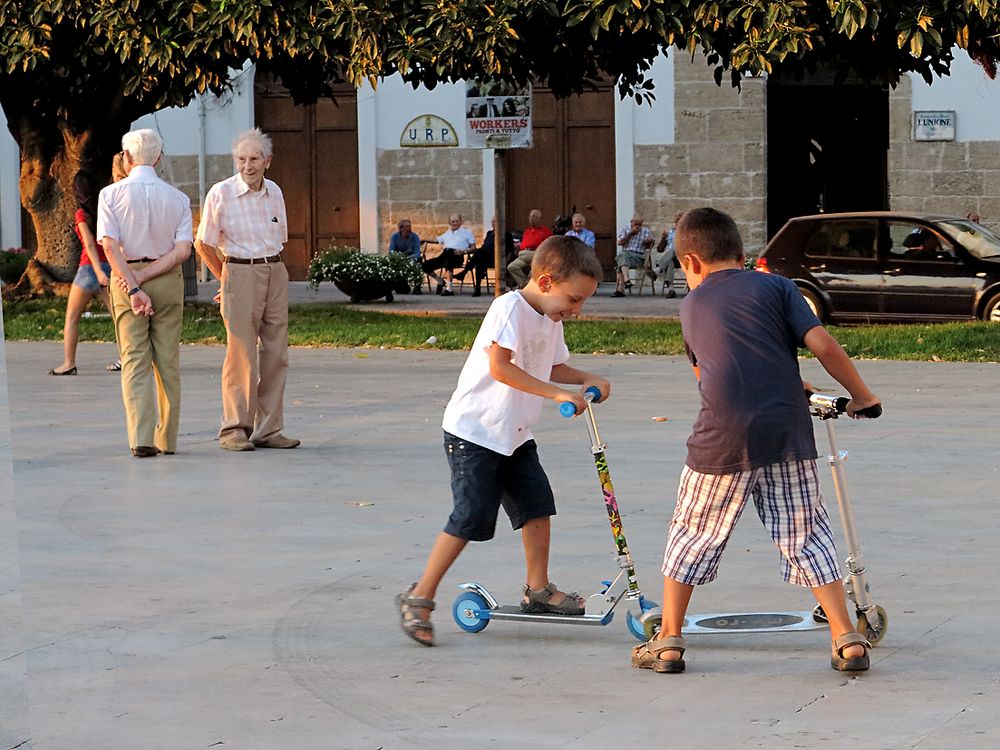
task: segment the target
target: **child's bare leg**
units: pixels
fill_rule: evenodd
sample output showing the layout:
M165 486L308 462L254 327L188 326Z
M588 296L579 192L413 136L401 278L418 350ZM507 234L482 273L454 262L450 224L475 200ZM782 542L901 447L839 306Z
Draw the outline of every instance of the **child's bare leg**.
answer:
M694 589L693 585L680 583L668 577L664 577L663 597L661 627L657 635L657 639L681 635L685 615ZM661 658L669 660L682 658L681 652L671 649L661 651Z
M532 589L537 591L549 584L548 570L551 522L550 517L543 517L531 519L523 524L521 529L527 570L526 583ZM558 592L549 597L548 603L555 605L562 603L566 597L565 593Z
M835 581L828 584L810 589L828 617L832 641L845 633L857 631L855 625L851 620L846 607L844 587L841 581ZM859 657L864 654L864 646L856 644L843 649L843 656L847 658Z
M436 538L424 570L421 576L411 593L414 596L434 600L438 586L444 575L467 544L468 540L441 531ZM429 621L430 612L427 608L411 608L413 616Z

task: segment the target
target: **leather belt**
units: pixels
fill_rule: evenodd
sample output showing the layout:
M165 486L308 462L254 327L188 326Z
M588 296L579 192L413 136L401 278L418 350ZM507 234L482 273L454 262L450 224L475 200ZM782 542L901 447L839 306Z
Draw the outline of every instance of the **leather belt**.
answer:
M259 258L243 258L228 256L224 257L224 262L243 265L249 265L265 263L273 263L282 262L281 254L276 254L276 255Z
M150 263L155 261L157 259L149 258L141 258L137 259L127 259L127 264L144 263Z

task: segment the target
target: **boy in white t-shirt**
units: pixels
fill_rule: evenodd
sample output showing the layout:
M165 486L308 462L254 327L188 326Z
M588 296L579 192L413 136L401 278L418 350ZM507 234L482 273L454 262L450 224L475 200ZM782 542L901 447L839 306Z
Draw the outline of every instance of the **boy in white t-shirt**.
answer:
M580 615L584 613L584 599L558 590L548 579L550 517L556 513L550 484L540 464L530 428L537 421L545 399L574 404L577 415L587 407L582 395L589 386L596 386L605 399L611 391L607 380L566 365L569 353L564 341L562 319L578 314L584 302L593 295L604 272L593 250L574 237L554 236L545 240L534 254L529 284L495 299L483 321L444 416L444 445L450 468L454 508L443 531L437 537L421 578L396 598L404 632L422 645L434 645L429 613L435 608L433 599L441 579L469 541L484 541L493 537L499 508L502 504L514 530L521 529L527 570L521 605L522 611ZM577 390L566 390L553 383L582 386Z

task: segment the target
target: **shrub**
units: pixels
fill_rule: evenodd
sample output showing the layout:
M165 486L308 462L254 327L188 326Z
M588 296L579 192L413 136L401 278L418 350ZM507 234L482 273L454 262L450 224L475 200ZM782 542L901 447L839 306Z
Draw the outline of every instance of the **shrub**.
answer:
M420 283L421 270L419 264L399 254L393 254L386 256L364 252L358 248L335 246L331 246L328 250L314 257L309 264L308 280L311 287L316 288L322 281L343 281L356 283L385 282L394 284L402 283L414 286Z
M0 252L0 278L3 282L12 284L18 281L26 269L32 255L30 250L23 248L10 248Z

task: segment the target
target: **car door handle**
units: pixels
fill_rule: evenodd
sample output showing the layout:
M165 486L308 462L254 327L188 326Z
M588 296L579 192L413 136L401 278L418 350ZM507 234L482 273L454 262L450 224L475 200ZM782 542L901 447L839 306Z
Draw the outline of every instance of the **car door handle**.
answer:
M900 268L889 269L885 270L885 274L891 276L897 276L903 274L903 270Z
M826 264L820 264L818 265L814 266L810 266L807 268L811 271L823 271L827 268Z

